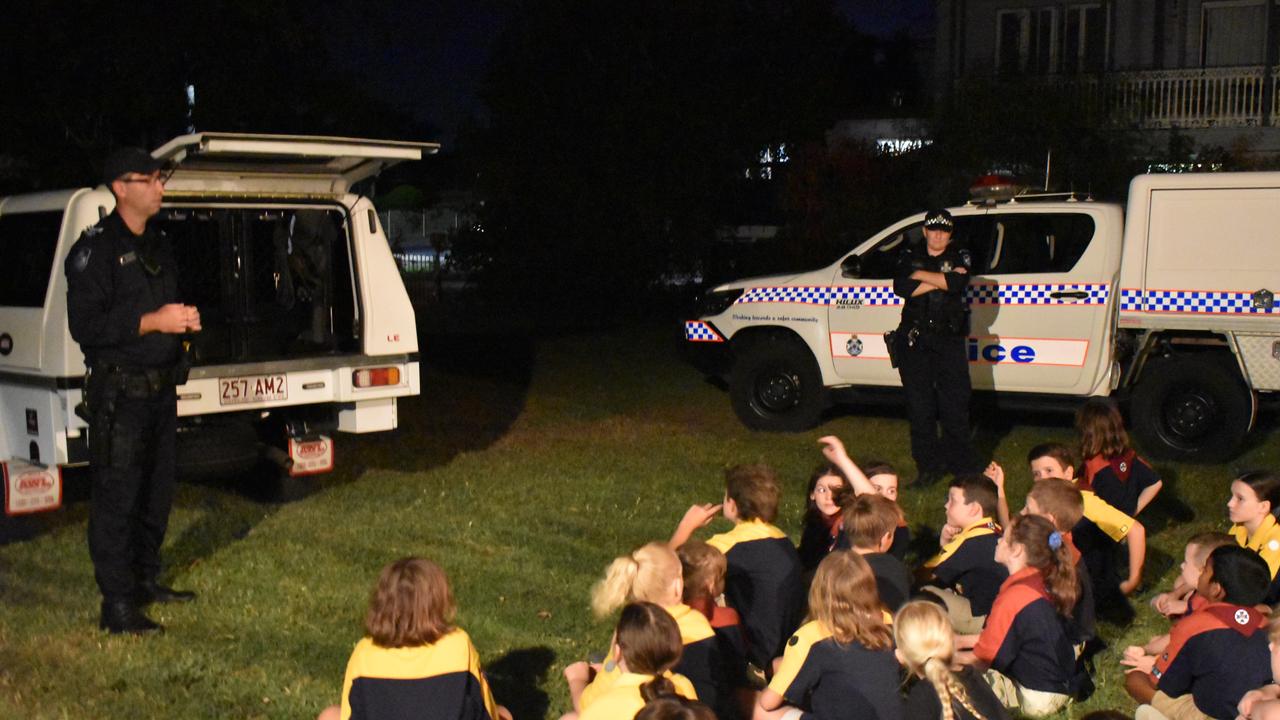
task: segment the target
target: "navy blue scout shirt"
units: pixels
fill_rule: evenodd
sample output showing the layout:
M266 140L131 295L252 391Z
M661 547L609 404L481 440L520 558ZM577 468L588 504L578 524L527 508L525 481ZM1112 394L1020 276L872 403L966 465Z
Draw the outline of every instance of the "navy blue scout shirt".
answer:
M1063 694L1071 694L1075 669L1075 656L1064 618L1058 612L1046 590L1041 572L1032 566L1008 577L1002 587L973 652L976 657L1026 689Z
M727 562L725 593L726 603L740 614L748 643L748 660L767 674L771 674L772 660L782 654L784 643L800 622L803 611L805 590L801 581L802 568L796 548L782 531L772 525L758 520L738 522L731 531L713 536L706 542L725 554Z
M1085 464L1085 480L1080 489L1091 490L1100 498L1115 508L1132 517L1137 515L1137 505L1139 497L1144 490L1161 480L1152 467L1130 449L1120 455L1110 458L1096 456L1087 460Z
M768 687L785 698L788 704L805 710L804 719L821 718L825 720L902 720L902 703L898 691L901 684L898 664L891 649L871 650L855 641L845 644L837 642L820 622L813 621L802 626L788 642L782 662Z
M1208 716L1230 720L1237 716L1237 706L1244 693L1271 682L1270 663L1266 627L1267 617L1252 608L1225 603L1212 603L1201 608L1176 623L1171 630L1167 649L1157 660L1151 674L1159 690L1172 697L1178 697L1190 692L1197 708Z
M71 250L64 264L68 284L67 307L70 333L83 350L88 365L116 365L127 368L168 368L177 361L180 339L178 335L163 333L138 334L141 316L166 304L179 302L176 266L170 243L164 233L148 228L142 236L135 236L115 211L83 233Z
M934 582L944 587L953 589L970 601L972 615L977 618L988 614L1001 585L1008 576L1007 568L994 560L995 548L999 538L999 527L992 519L984 517L961 532L935 556L925 563L924 567L930 569Z

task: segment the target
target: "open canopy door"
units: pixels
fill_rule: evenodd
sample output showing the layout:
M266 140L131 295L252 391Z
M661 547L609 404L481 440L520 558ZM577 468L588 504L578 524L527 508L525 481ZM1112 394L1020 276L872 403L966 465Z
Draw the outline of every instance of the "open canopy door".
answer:
M405 160L420 160L424 154L438 153L439 145L435 143L375 140L351 138L205 132L177 137L153 152L153 156L175 166L175 171L165 186L168 193L226 193L236 195L247 193L290 194L343 194L356 182L377 174L389 166Z

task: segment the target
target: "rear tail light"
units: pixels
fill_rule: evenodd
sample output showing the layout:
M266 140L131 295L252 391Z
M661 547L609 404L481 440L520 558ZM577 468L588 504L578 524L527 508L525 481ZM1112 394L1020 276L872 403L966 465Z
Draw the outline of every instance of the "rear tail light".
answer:
M366 368L353 371L353 385L357 388L363 388L399 385L401 376L399 367L384 367L382 368Z

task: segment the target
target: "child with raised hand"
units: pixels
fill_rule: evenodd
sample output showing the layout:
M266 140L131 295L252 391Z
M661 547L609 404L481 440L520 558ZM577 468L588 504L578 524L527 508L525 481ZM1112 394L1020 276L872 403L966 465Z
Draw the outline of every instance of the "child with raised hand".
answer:
M1256 552L1265 560L1270 571L1271 583L1263 602L1270 604L1280 602L1280 526L1276 519L1276 513L1280 511L1280 475L1267 471L1254 471L1243 474L1231 484L1232 497L1228 503L1229 518L1234 524L1229 532L1238 544Z
M1209 602L1173 625L1167 648L1159 656L1146 654L1142 648L1131 646L1125 650L1122 664L1132 668L1126 671L1126 691L1143 705L1134 716L1138 718L1233 718L1244 695L1270 681L1269 654L1266 633L1266 616L1254 607L1266 592L1269 580L1266 564L1256 553L1231 544L1213 549L1200 576L1196 592Z
M898 666L892 651L892 640L870 568L862 557L850 551L834 551L819 566L809 592L809 619L790 640L769 686L760 693L753 719L772 720L813 715L828 720L900 720L903 716L898 690L899 682Z
M610 655L618 660L619 675L602 692L583 696L578 710L562 716L562 720L616 720L620 718L633 718L648 703L659 697L677 694L696 701L697 696L689 680L672 671L680 661L682 646L677 623L666 610L653 603L635 602L623 607L615 632Z
M1162 487L1162 482L1158 475L1132 448L1118 406L1111 400L1104 398L1090 398L1078 409L1075 422L1080 438L1080 455L1085 461L1079 484L1083 490L1091 490L1115 508L1132 517L1136 517L1156 496Z
M1180 566L1180 573L1170 591L1158 595L1150 601L1153 609L1168 617L1179 618L1194 610L1193 604L1204 602L1202 598L1196 598L1194 592L1209 555L1216 548L1225 545L1237 544L1229 534L1218 532L1205 532L1196 535L1189 539L1184 551L1184 559ZM1163 646L1158 650L1150 650L1153 646L1147 645L1152 655L1163 651ZM1163 636L1167 641L1167 634Z
M512 719L509 710L495 703L479 661L479 657L466 632L452 624L456 607L445 573L438 565L422 557L406 557L384 566L372 593L365 621L366 636L357 643L348 661L340 706L331 706L319 715L320 720L463 718Z
M776 519L780 490L777 474L766 465L739 465L725 471L726 491L722 505L695 505L689 508L669 542L670 547L678 548L699 528L709 523L722 508L725 517L734 523L733 530L710 537L706 542L726 555L725 599L741 615L748 642L748 659L766 676L771 674L772 659L781 654L784 642L799 623L803 610L802 568L795 548L785 533L771 523Z
M921 590L937 596L946 606L953 626L960 633L973 634L980 631L995 598L1008 573L994 557L1000 530L993 517L996 511L997 493L994 482L980 475L962 475L951 480L945 507L947 523L940 534L941 551L917 570L917 579L922 585Z
M1271 681L1260 688L1246 692L1238 704L1237 711L1241 720L1280 720L1280 613L1273 612L1268 624L1268 647L1270 654Z
M961 661L990 669L987 677L996 694L1005 705L1031 717L1042 717L1058 711L1067 705L1076 689L1076 666L1074 649L1066 628L1066 621L1077 600L1079 588L1074 565L1066 541L1047 519L1032 515L1023 515L1014 519L997 544L995 559L1007 568L1009 576L1001 587L985 626L973 645L973 636L957 637L960 648L972 644L972 653L962 653Z
M894 618L893 631L896 643L895 654L912 680L905 703L905 717L914 720L1009 720L1009 714L979 673L969 665L953 669L952 663L955 652L953 630L945 612L933 602L913 601L903 605Z
M898 503L899 475L891 463L877 460L867 460L864 467L858 466L849 456L842 442L836 436L823 436L818 441L822 446L823 455L831 466L839 470L844 477L848 478L854 496L877 494ZM909 527L904 514L900 516L895 530L894 541L888 552L904 563L911 538ZM837 543L836 548L843 548L841 544Z
M691 681L700 699L715 708L722 695L729 697L723 675L724 660L714 631L705 615L683 603L683 581L682 564L676 553L663 543L652 542L614 560L592 590L591 605L597 619L609 615L628 602L648 602L659 606L671 616L677 625L683 650L675 670ZM611 655L593 679L587 663L574 663L564 670L575 707L585 706L595 697L607 691L622 673L616 655Z

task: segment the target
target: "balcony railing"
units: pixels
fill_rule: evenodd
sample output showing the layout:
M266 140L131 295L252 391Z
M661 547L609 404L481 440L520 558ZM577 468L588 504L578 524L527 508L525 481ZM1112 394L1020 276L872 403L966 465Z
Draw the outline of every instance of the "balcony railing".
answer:
M1033 87L1070 100L1072 107L1104 122L1147 129L1237 127L1260 126L1266 118L1269 125L1280 125L1280 92L1273 92L1269 107L1263 101L1268 83L1274 90L1280 82L1280 67L1268 69L1262 66L1120 72L1091 76L1052 76L1023 80Z

